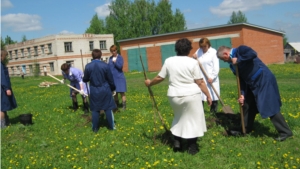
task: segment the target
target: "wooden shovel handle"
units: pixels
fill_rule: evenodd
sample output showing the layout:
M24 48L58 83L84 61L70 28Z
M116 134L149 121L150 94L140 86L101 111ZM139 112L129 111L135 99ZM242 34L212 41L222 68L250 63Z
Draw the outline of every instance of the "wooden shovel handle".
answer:
M237 84L238 88L238 99L241 95L240 83L239 74L238 65L235 65L236 75ZM240 103L239 105L241 117L242 129L242 131L244 135L246 134L244 121L243 110L242 106Z
M67 86L80 93L80 92L81 91L76 88L68 84L66 84ZM55 77L48 73L47 74L47 75L58 81L62 81L61 80ZM85 94L83 95L87 96L89 95Z

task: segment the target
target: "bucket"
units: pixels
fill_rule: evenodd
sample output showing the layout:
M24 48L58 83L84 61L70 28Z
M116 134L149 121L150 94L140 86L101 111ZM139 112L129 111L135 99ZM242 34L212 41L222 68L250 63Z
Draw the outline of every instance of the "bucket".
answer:
M32 123L32 114L30 113L26 114L23 114L19 115L20 124L21 123L24 125L31 125Z

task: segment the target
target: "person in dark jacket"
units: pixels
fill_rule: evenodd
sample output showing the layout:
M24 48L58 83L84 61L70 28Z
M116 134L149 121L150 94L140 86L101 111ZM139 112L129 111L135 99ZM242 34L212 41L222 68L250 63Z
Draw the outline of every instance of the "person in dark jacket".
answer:
M17 106L17 104L13 93L9 76L8 69L4 63L4 61L6 58L8 54L7 51L3 50L1 50L1 128L5 128L8 124L9 126L9 118L7 114L7 111L15 109Z
M233 73L236 74L235 65L237 65L239 74L240 81L241 95L238 100L243 107L245 128L246 128L246 133L250 133L253 129L253 126L256 114L260 113L262 118L267 118L269 117L275 128L279 132L279 137L274 139L278 141L283 141L289 137L293 136L293 134L281 113L280 112L280 108L282 104L276 79L272 72L269 69L258 57L256 52L251 48L247 46L240 46L237 48L230 48L225 46L221 46L218 50L217 54L219 59L223 60L224 62L228 62ZM232 134L235 135L240 134L240 131L232 131Z
M112 55L109 59L109 60L108 64L113 75L114 82L116 86L116 93L114 97L115 102L117 106L119 105L119 101L118 94L120 93L122 101L123 110L127 109L126 108L126 98L125 93L127 90L127 86L125 77L122 68L123 70L123 67L124 61L122 56L117 53L117 46L113 45L110 48L110 53L111 51Z
M96 133L99 129L99 121L100 111L103 110L105 111L107 121L109 125L109 129L114 130L115 128L114 122L114 118L112 110L116 108L112 94L112 93L116 88L114 83L112 74L108 65L104 62L100 60L102 53L100 49L95 49L92 51L92 55L93 59L92 62L88 63L85 68L83 80L85 82L90 82L90 109L92 112L92 130Z

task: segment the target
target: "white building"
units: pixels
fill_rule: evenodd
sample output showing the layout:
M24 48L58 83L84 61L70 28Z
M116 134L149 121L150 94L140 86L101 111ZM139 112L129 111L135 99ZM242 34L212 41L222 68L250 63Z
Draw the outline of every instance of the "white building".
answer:
M47 72L53 75L61 75L61 70L60 68L63 63L69 63L74 67L78 68L82 70L85 65L90 62L92 58L91 53L93 49L101 49L102 53L102 59L106 61L111 55L109 48L114 44L114 39L113 34L84 34L80 35L72 34L62 34L58 35L53 35L36 39L29 40L27 41L9 45L5 46L8 52L9 62L8 67L10 76L19 76L23 71L27 75L34 75L34 70L37 65L41 75L46 75Z

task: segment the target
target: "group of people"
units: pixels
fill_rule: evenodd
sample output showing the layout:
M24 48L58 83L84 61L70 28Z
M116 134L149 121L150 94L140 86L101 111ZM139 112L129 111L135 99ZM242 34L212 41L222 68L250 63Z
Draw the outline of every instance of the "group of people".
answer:
M269 118L280 135L276 140L283 141L294 135L280 112L281 102L280 95L275 77L265 64L259 59L256 52L248 46L240 46L236 48L230 48L222 45L218 50L211 47L210 41L206 38L201 38L199 42L199 48L193 56L189 56L192 46L192 42L185 37L176 41L175 45L175 49L177 56L170 57L166 59L158 75L151 80L146 78L145 83L147 87L155 85L161 82L168 77L169 84L167 95L171 106L174 112L174 118L170 129L174 137L174 151L181 151L185 139L188 144L188 153L193 155L199 152L199 148L197 142L197 137L202 137L207 130L205 120L203 104L205 100L210 107L210 111L215 114L218 110L218 100L217 96L220 92L220 88L218 75L219 71L219 59L229 63L232 71L235 76L238 68L240 82L240 86L242 91L237 101L243 106L245 128L248 135L253 130L255 117L258 113L264 118ZM112 55L109 59L108 64L100 60L102 53L100 49L94 49L92 52L93 61L86 65L84 72L72 67L67 64L63 64L61 68L64 78L70 80L72 86L77 88L80 92L70 89L70 95L72 99L74 110L79 107L75 96L79 93L82 95L84 111L88 112L89 107L92 113L92 130L96 133L99 129L99 121L100 111L104 109L109 126L109 129L115 129L113 111L119 105L118 92L121 96L123 109L126 110L126 80L122 70L124 62L122 56L117 53L117 47L114 45L109 48ZM11 88L7 67L1 64L1 126L6 123L7 111L17 107ZM234 135L241 135L242 127L240 129L230 131ZM7 55L7 51L1 51L1 62ZM90 105L88 105L86 95L89 95ZM203 66L205 70L200 70L199 63ZM212 90L212 86L216 87L216 92ZM113 93L115 90L117 94L113 98ZM208 77L203 77L204 73Z
M170 129L174 137L174 151L182 150L183 139L187 141L188 147L188 153L193 155L199 152L199 148L197 144L197 138L202 137L207 130L205 120L203 106L203 101L207 101L212 113L217 113L218 99L212 88L213 85L218 93L220 91L218 74L219 72L219 59L229 63L233 73L236 74L236 65L238 69L241 87L242 92L238 99L239 104L243 105L244 121L247 135L253 130L253 126L256 114L260 113L263 119L269 117L280 136L274 139L278 141L283 141L294 135L280 112L281 103L279 91L275 77L265 64L257 57L257 53L249 47L245 46L240 46L237 48L231 48L222 46L217 50L213 49L207 38L201 38L199 42L199 48L192 57L188 56L193 46L187 38L183 38L176 41L175 45L175 49L177 56L170 57L166 59L161 70L156 77L151 80L144 80L147 87L161 83L167 76L169 79L169 86L167 94L170 104L174 112L174 118ZM242 124L240 129L229 131L234 135L242 135ZM203 65L205 73L200 71L199 64ZM207 77L203 77L202 73L207 75Z

